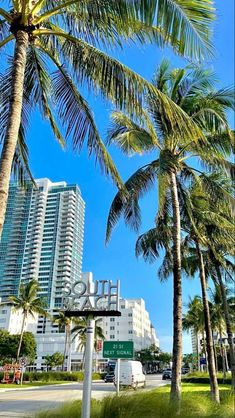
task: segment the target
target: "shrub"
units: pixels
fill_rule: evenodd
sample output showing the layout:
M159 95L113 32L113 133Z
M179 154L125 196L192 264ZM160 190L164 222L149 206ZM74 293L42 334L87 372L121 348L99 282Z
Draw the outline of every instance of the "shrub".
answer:
M44 382L51 382L62 381L66 382L73 381L83 381L84 376L84 372L71 372L73 373L58 371L38 372L34 371L36 372L25 372L24 375L24 381L29 382L39 381ZM93 377L92 375L93 380L97 380L102 379L103 375L98 373L93 373ZM3 372L0 372L0 382L3 378Z
M209 374L208 373L198 372L192 372L194 373L190 373L182 377L182 382L189 383L198 383L209 384L210 382ZM219 384L225 383L226 384L231 384L231 375L227 374L227 377L224 381L222 373L218 373L217 375L217 379Z

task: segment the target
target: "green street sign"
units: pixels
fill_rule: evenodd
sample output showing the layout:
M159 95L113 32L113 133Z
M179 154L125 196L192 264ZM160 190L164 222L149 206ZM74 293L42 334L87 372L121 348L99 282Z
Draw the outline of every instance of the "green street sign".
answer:
M103 358L118 359L118 358L122 359L133 358L134 356L134 348L133 341L104 341L103 344Z

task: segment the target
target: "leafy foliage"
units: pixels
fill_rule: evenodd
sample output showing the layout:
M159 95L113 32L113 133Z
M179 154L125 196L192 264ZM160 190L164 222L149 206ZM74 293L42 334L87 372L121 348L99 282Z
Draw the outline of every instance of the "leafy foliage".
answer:
M51 355L47 355L44 357L44 361L47 366L51 368L62 365L64 361L64 357L62 353L58 352L56 352Z
M16 359L17 347L18 349L20 339L20 335L11 334L7 331L3 330L0 330L0 361L2 365L9 361L10 362ZM21 356L27 358L31 364L34 360L36 356L36 341L34 335L30 332L24 332L22 341L21 350Z

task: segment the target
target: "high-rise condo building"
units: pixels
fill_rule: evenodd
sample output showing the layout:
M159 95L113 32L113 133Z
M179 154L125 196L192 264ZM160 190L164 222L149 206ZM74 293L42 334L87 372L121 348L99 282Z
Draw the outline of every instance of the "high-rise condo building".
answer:
M48 308L53 309L61 306L62 288L62 281L66 279L76 281L81 279L84 226L84 204L79 187L75 185L68 185L64 182L53 183L47 179L35 180L36 186L29 184L24 190L15 184L11 184L10 188L6 215L0 247L0 296L4 301L10 295L18 293L19 285L34 279L38 280L41 288L40 294L47 302Z

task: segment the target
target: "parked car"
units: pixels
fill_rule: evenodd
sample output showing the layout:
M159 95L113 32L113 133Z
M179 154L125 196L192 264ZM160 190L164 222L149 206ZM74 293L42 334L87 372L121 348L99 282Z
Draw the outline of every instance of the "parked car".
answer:
M170 369L165 369L163 372L162 376L162 380L170 380L172 376L172 370Z
M104 382L106 383L110 382L114 382L114 376L115 378L114 372L110 372L106 374L104 378Z
M120 386L131 387L136 390L139 387L145 387L146 383L146 378L143 372L143 370L141 362L137 361L127 360L121 360L120 363ZM116 386L117 376L117 367L115 367L115 378L114 382Z
M189 373L190 369L186 367L183 367L182 370L182 375Z

